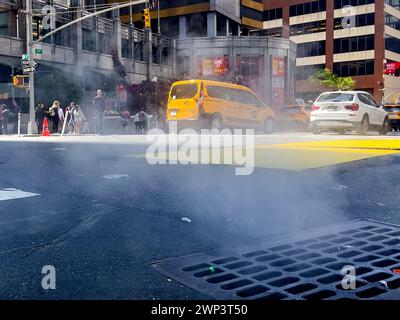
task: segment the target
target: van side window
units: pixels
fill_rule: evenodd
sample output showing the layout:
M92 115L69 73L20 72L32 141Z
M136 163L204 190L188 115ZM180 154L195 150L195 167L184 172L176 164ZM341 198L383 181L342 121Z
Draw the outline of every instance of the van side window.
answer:
M230 101L236 101L236 94L235 90L228 88L220 86L207 86L207 90L208 94L211 98L213 98Z
M242 90L236 90L238 95L238 99L240 103L248 105L252 105L258 107L263 107L263 105L260 101L255 95L250 92Z
M207 86L207 90L208 94L211 98L221 99L225 99L224 95L224 90L225 88L218 86Z

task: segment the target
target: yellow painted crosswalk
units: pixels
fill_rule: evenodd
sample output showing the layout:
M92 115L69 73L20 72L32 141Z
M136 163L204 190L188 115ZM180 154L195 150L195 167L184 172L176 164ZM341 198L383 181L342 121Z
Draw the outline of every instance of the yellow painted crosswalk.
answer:
M278 144L263 144L254 146L254 167L259 168L281 169L282 170L299 171L336 165L362 160L396 154L400 154L400 139L366 139L364 140L333 140L319 141L297 142ZM214 158L210 163L216 165L230 164L235 166L240 165L234 162L231 163L224 161L224 153L221 149L220 157ZM167 160L180 158L176 152L169 152L158 154L157 158ZM192 164L200 163L200 161L191 161ZM144 158L144 155L138 155L134 157ZM253 149L246 151L253 152Z
M400 153L400 147L399 150L394 149L397 145L388 143L384 146L374 142L366 141L359 143L352 141L317 141L319 142L294 143L271 145L259 145L255 147L255 167L262 168L271 168L298 171L335 165L377 157Z

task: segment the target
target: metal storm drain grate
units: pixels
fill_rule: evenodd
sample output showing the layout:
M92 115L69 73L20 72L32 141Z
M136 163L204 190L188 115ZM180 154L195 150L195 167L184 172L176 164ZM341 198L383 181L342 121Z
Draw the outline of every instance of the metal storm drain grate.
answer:
M400 276L400 226L387 224L363 219L285 236L274 237L257 245L251 245L235 249L224 249L152 263L152 268L181 283L217 299L226 300L244 299L255 300L269 300L298 299L303 300L374 299L400 299ZM346 291L342 285L343 276L342 271L344 266L354 266L356 273L356 289Z

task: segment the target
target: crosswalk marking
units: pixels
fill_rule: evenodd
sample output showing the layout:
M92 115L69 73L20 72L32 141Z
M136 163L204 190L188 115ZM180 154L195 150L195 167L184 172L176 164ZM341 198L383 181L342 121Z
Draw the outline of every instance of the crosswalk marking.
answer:
M0 201L4 201L9 200L24 198L39 196L40 196L40 194L28 192L13 188L3 188L5 189L0 189Z

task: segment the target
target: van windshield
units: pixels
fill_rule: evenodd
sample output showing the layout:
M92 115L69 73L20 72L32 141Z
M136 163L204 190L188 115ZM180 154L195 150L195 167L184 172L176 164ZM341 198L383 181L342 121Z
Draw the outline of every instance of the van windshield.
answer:
M354 94L336 93L328 93L322 95L318 98L317 102L350 102L354 100Z
M196 84L184 84L182 85L177 85L173 87L171 93L171 97L173 100L184 99L188 99L192 98L197 94L198 90L198 85Z

